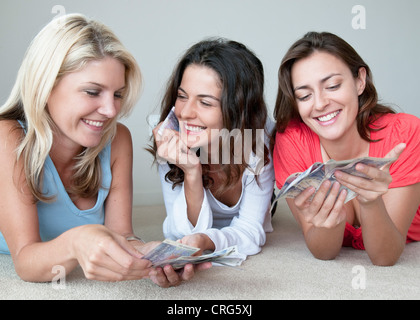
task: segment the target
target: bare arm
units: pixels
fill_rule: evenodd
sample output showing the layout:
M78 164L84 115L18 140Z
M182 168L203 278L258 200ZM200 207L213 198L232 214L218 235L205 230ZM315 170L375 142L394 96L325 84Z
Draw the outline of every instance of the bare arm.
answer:
M361 223L363 227L363 235L364 245L369 256L372 262L377 265L392 265L396 263L405 248L407 233L419 205L420 193L420 183L400 188L391 189L380 199L371 203L360 204Z
M112 180L109 194L106 201L105 212L105 226L111 230L127 237L133 235L132 222L133 183L132 171L133 165L133 155L132 140L130 132L125 126L118 124L117 129L117 134L111 146L111 162Z
M83 226L71 229L50 241L42 242L39 233L37 208L27 187L23 171L23 164L21 160L16 163L16 148L21 135L21 130L15 130L15 121L0 121L0 135L2 139L0 146L0 166L4 169L0 173L2 196L0 200L0 229L6 240L15 265L16 272L23 279L29 281L50 281L55 275L51 269L56 265L63 266L67 274L81 263L87 277L103 280L120 280L124 275L128 277L140 278L148 275L150 263L146 260L134 259L142 256L131 247L124 237L102 226L96 225Z
M299 223L302 229L305 239L306 244L311 252L316 258L324 260L334 259L338 254L342 246L344 229L346 221L346 215L344 203L346 193L344 190L338 195L339 187L338 183L334 184L330 193L328 194L330 186L330 181L325 181L315 194L312 200L309 200L315 191L312 187L303 191L299 196L294 199L288 199L286 200L295 218Z
M187 206L187 215L192 225L196 225L204 197L204 193L202 179L202 171L201 164L198 157L185 144L180 137L178 132L171 130L164 130L163 136L158 135L159 125L153 130L158 150L158 156L163 159L177 166L183 170L184 174L184 189Z
M336 173L337 179L344 185L353 190L358 194L356 203L359 207L359 220L363 229L363 238L365 248L372 262L378 265L391 265L395 264L404 249L406 240L407 233L415 214L420 204L420 183L408 186L391 189L387 189L392 179L389 173L389 165L380 169L364 165L358 164L355 169L368 175L371 179L365 179L340 172ZM399 144L385 157L398 157L405 148L405 144Z

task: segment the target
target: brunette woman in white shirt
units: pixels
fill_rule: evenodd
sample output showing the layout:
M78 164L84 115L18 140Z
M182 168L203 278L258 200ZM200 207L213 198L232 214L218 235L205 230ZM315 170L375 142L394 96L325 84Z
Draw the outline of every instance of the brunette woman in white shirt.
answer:
M183 243L197 247L203 250L219 250L236 244L240 253L250 255L258 253L266 241L266 232L272 232L270 208L270 204L274 183L274 173L269 153L267 134L268 130L267 111L264 99L264 78L263 67L259 59L241 43L224 39L208 39L200 42L192 46L179 61L168 83L167 90L161 105L161 122L154 130L154 142L153 153L158 163L167 215L163 225L163 230L166 238L179 239ZM161 128L163 121L171 111L172 107L179 122L179 131Z

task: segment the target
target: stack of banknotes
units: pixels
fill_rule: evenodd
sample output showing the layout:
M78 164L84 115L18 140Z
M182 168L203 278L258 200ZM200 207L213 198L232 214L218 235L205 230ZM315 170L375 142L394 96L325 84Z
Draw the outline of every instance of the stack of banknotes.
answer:
M166 265L170 265L175 269L183 268L187 264L197 264L207 262L215 263L220 265L236 267L240 265L245 260L245 256L239 253L236 245L219 251L197 256L193 256L199 249L194 247L188 246L178 242L166 239L153 250L142 258L151 261L154 267L163 267Z
M313 187L317 190L324 180L329 180L332 182L336 181L334 174L337 170L353 175L369 179L369 178L362 173L357 171L355 168L358 163L379 168L394 162L397 158L385 158L363 157L355 159L339 161L331 160L325 163L316 162L305 171L302 173L294 173L287 178L283 186L277 195L275 201L273 201L273 205L279 198L294 198L304 190L309 187ZM345 202L349 201L358 195L351 190L341 185L341 189L346 189L348 193Z

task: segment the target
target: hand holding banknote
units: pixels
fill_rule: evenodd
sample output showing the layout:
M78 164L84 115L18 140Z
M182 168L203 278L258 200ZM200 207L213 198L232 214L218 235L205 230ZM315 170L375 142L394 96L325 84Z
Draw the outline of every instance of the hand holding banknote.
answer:
M176 270L169 264L163 266L153 265L155 267L149 274L150 279L159 286L163 287L178 286L181 282L191 280L194 276L196 271L209 269L212 266L211 263L203 263L195 267L193 264L186 264L182 269ZM155 241L152 246L147 248L142 247L142 252L147 252L145 256L141 259L147 259L151 261L160 261L160 259L165 259L171 257L176 257L180 255L187 255L195 253L198 249L182 245L178 245L174 241L166 240L163 242L159 242L157 246Z
M313 188L312 196L322 186L325 181L331 181L324 184L330 186L337 181L338 176L343 177L345 175L355 177L359 181L365 182L368 180L373 180L371 172L380 170L386 175L389 171L389 167L397 158L402 151L400 148L405 148L404 143L394 148L385 158L378 158L366 157L348 160L339 161L331 160L325 163L316 162L302 173L295 173L289 176L284 183L283 186L277 195L275 201L281 198L295 198L305 190ZM357 196L357 193L343 184L340 189L340 193L344 188L347 193L345 203ZM363 166L364 170L357 170L356 167L359 169Z
M238 253L236 246L227 248L223 250L206 255L194 256L200 249L189 246L173 241L167 239L154 249L142 258L150 260L155 268L153 272L149 275L153 281L162 287L179 285L183 281L190 280L194 275L195 270L204 270L210 268L213 262L223 265L230 266L239 266L246 257Z
M200 161L195 151L191 150L190 149L187 144L187 135L180 132L179 122L175 114L175 107L173 107L165 119L153 129L154 138L156 143L157 151L156 155L158 163L163 164L167 162L174 164L181 168L185 172L191 170L196 171L199 167L201 171Z
M317 227L332 228L342 223L346 219L346 214L343 208L345 203L356 197L362 205L380 199L382 195L388 191L388 186L392 179L389 172L389 168L396 160L405 148L405 144L399 144L383 158L377 158L367 157L342 161L337 161L331 160L326 163L315 163L303 173L298 173L290 176L286 181L283 187L280 191L277 197L296 198L292 206L299 210L300 215L308 222Z
M338 170L335 173L335 177L340 184L357 194L359 202L366 204L375 201L380 198L388 191L389 184L393 181L389 171L391 165L400 155L404 150L406 146L404 143L400 143L389 152L383 159L385 163L381 166L369 163L356 163L354 169L357 174Z
M239 266L245 258L245 256L239 253L236 245L219 251L208 254L196 256L195 254L201 249L182 244L182 243L166 239L158 246L153 250L144 256L143 259L146 259L152 262L152 266L157 267L164 267L168 265L172 266L175 269L180 269L189 264L199 264L207 262L212 262L223 265L230 266Z

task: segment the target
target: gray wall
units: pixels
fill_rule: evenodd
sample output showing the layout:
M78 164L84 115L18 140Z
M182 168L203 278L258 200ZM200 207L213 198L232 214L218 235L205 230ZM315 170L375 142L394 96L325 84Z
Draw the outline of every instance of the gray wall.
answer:
M308 31L329 31L337 34L353 45L371 67L380 97L384 102L399 106L399 110L420 117L420 110L416 102L420 71L420 1L416 0L294 0L121 0L117 1L101 0L0 0L0 105L4 102L11 89L24 53L30 41L43 26L58 14L78 12L99 20L110 26L136 58L142 70L145 82L142 96L133 114L124 122L131 130L134 142L134 205L149 205L162 203L160 184L151 156L143 149L147 146L150 131L146 120L149 115L157 113L164 86L178 58L193 43L210 36L222 36L242 42L254 50L264 64L266 75L266 98L271 114L276 95L277 72L280 61L290 45Z

